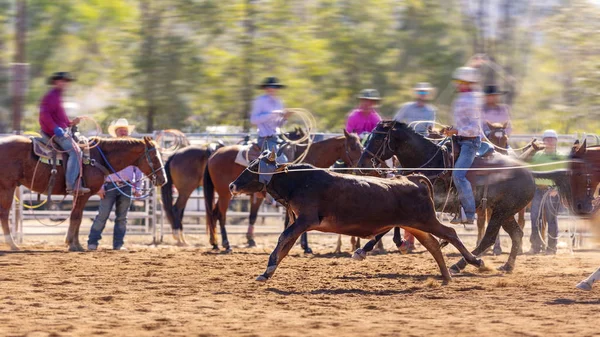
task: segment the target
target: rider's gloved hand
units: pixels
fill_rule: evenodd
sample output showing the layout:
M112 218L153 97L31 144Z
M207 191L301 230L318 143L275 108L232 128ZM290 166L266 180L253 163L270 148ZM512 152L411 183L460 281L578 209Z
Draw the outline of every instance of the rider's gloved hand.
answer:
M60 137L64 137L65 133L65 131L61 128L57 126L57 127L54 128L54 132L55 136Z

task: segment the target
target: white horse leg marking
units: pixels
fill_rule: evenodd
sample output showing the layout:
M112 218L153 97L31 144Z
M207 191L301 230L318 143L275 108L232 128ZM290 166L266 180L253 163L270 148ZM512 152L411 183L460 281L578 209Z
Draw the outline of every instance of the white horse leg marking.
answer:
M583 280L576 285L577 288L583 290L589 291L593 288L592 287L595 282L600 280L600 268L598 268L595 272L590 275L587 279Z

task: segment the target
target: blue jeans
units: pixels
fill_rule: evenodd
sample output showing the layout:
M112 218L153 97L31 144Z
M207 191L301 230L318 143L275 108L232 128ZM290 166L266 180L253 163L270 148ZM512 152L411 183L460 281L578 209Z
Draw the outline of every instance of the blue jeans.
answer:
M66 188L68 190L73 190L75 186L80 173L80 168L79 164L80 156L80 150L76 148L71 137L72 136L62 136L64 137L55 136L54 140L63 150L68 152L68 160L66 164L66 174L65 172Z
M104 185L106 192L105 197L101 200L98 213L93 222L88 239L88 245L93 244L97 246L102 237L102 234L111 211L115 204L115 221L113 237L113 248L119 248L123 245L126 232L127 216L128 211L131 204L131 200L128 196L131 195L131 187L126 185L120 188L127 196L121 194L111 182Z
M467 217L471 219L474 217L476 209L475 201L471 184L466 177L468 170L454 170L452 176L453 176L453 180L458 192L459 199ZM471 140L463 140L459 142L460 150L459 156L455 163L455 168L470 168L472 165L476 155L477 150L481 147L481 140L479 137Z
M280 144L278 143L279 139L277 135L272 135L274 136L260 137L258 138L257 143L258 145L261 149L263 151L267 149L271 151L275 148L275 151L279 151L280 147ZM287 156L283 153L276 158L279 163L283 163L288 162L288 160Z
M542 224L542 216L544 216L548 225L547 231L548 237L547 245L547 250L552 251L556 251L558 232L557 214L560 206L560 198L558 195L553 197L548 196L544 205L541 204L544 194L549 190L546 188L541 188L537 187L535 192L531 207L531 217L532 229L530 239L532 251L539 252L543 249L543 241L541 237L540 228Z

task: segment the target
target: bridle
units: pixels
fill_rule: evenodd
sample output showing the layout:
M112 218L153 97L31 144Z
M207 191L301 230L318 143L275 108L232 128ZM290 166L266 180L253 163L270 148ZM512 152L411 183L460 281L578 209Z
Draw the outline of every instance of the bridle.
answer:
M153 146L149 149L146 143L145 145L145 152L144 154L146 158L148 164L151 170L150 177L153 185L156 186L157 176L157 172L162 171L164 168L164 164L163 164L159 167L155 169L153 161L149 154L152 152L158 152L157 147Z
M371 156L372 168L376 168L378 164L381 165L386 165L385 161L380 157L385 153L386 147L389 151L393 152L390 145L391 133L393 129L394 125L391 125L387 132L375 130L371 132L371 138L368 142L363 151ZM374 153L368 149L369 143L373 140L372 135L381 134L385 135L384 139L376 152ZM359 172L364 173L360 169L359 167Z
M348 163L345 163L349 165L349 167L355 167L355 164L350 155L350 151L348 147L348 139L345 139L344 144L344 148ZM365 150L364 149L363 146L362 146L359 141L359 145L361 153Z

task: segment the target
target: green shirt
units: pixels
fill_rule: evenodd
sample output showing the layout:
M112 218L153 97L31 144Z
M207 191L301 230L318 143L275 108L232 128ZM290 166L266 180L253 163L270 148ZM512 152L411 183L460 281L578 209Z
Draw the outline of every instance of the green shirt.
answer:
M543 164L564 161L568 159L567 156L563 155L559 153L552 154L548 154L542 151L535 154L530 163L531 164ZM533 171L550 171L568 168L568 163L558 163L558 164L533 167L530 169ZM536 185L541 186L554 186L553 180L540 178L536 178L535 181Z

